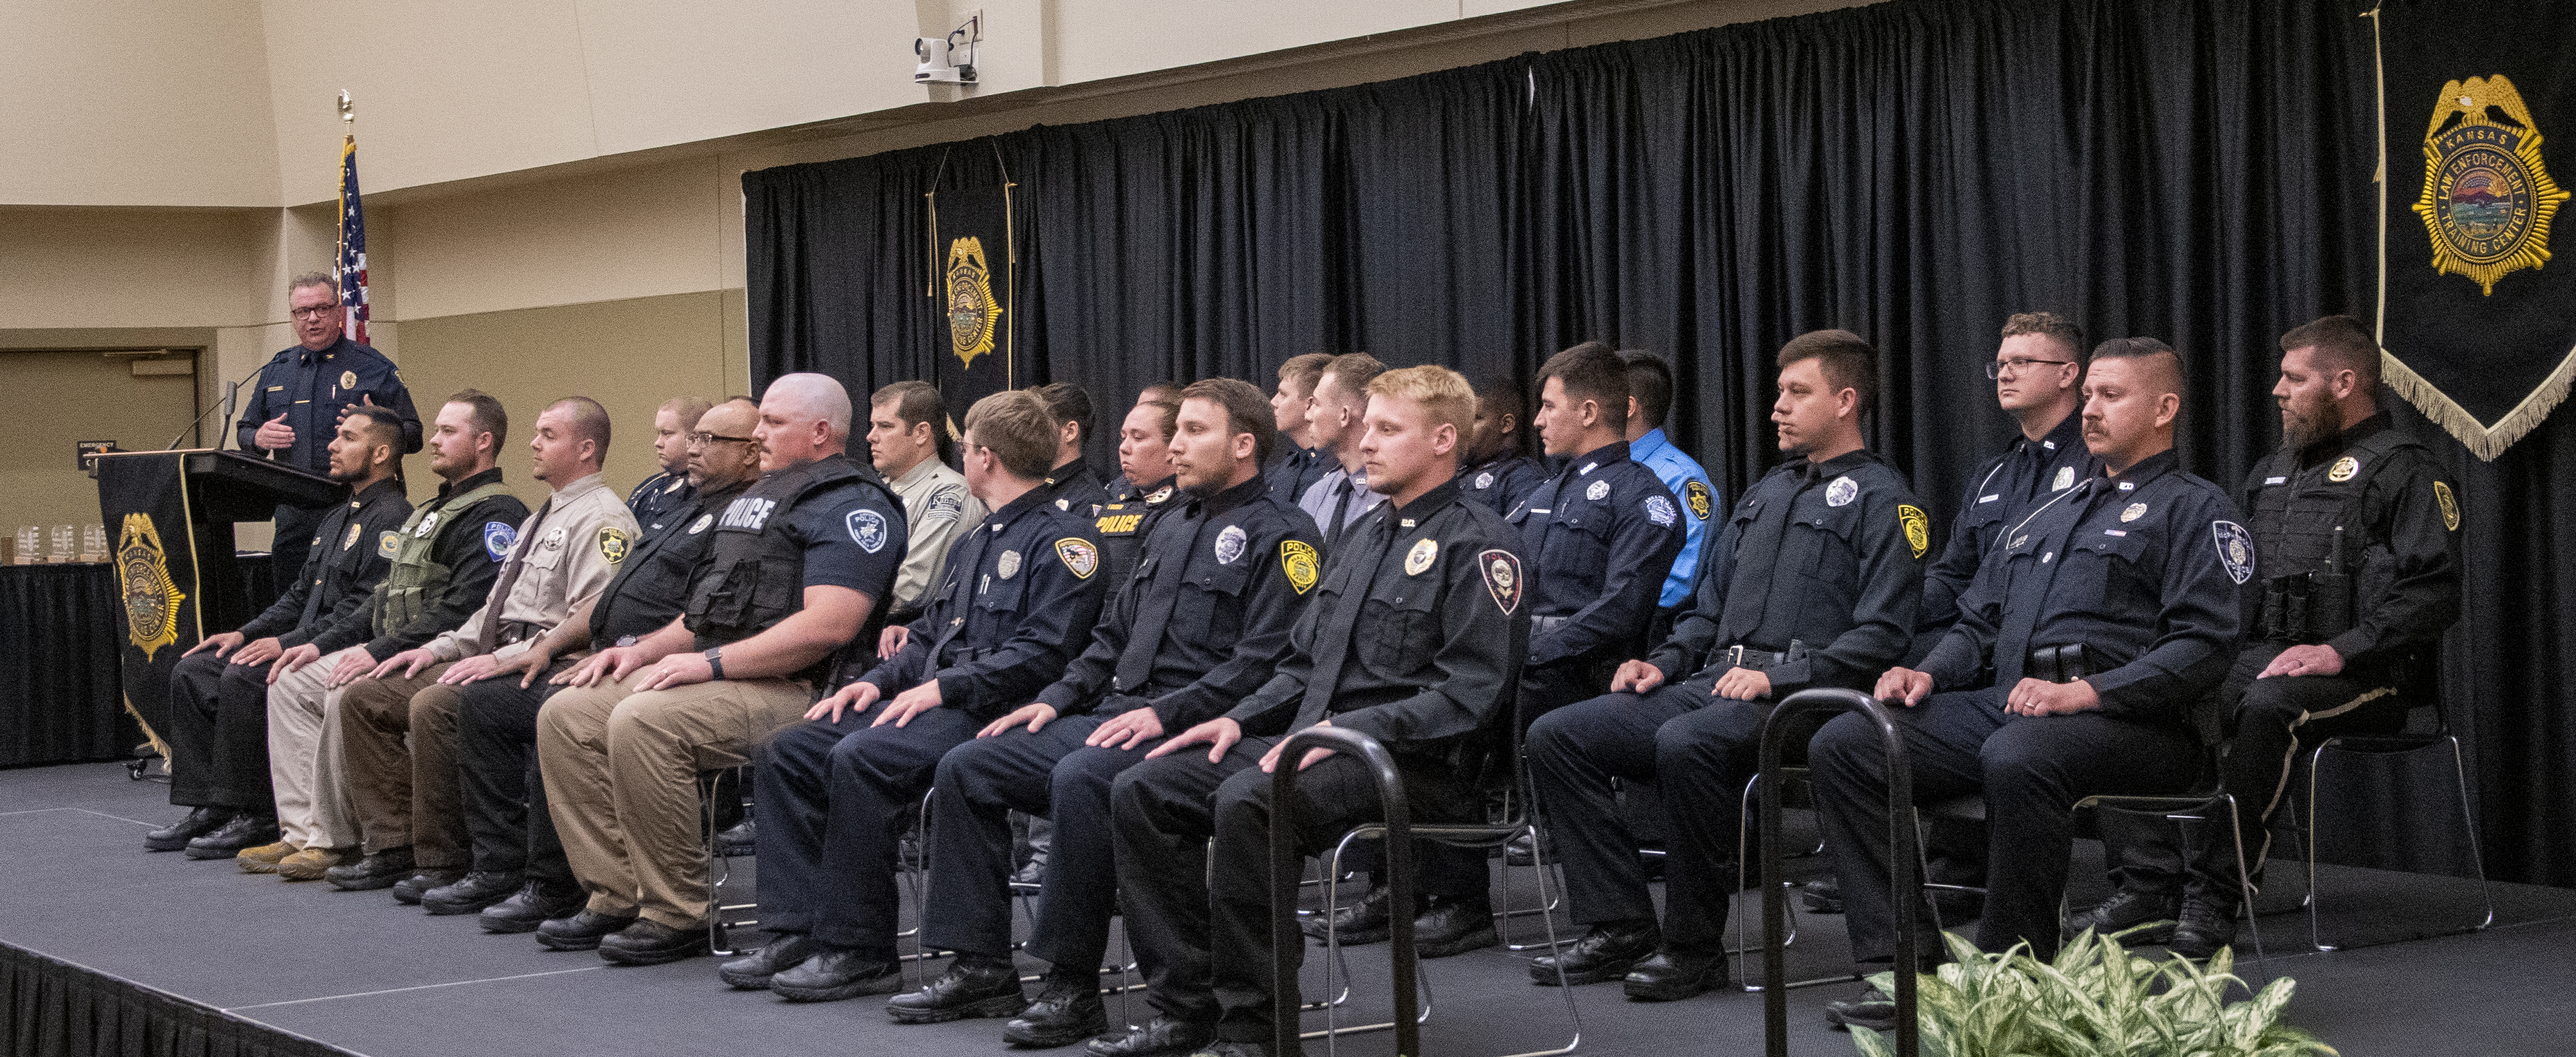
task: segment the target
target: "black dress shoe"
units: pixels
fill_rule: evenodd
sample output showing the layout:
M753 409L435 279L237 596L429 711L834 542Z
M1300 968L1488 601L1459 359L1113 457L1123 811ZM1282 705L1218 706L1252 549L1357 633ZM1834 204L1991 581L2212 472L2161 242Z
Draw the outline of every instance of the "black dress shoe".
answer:
M888 1014L899 1024L927 1024L974 1018L1015 1017L1028 1007L1015 965L1007 959L958 958L947 971L919 991L895 996L887 1005Z
M1190 1057L1271 1057L1274 1051L1271 1043L1225 1040L1213 1042L1195 1052Z
M1840 899L1838 879L1830 874L1807 881L1803 884L1800 899L1802 905L1808 912L1828 914L1839 914L1843 912L1843 905ZM1758 879L1759 873L1751 875Z
M587 951L597 949L604 938L622 931L639 920L635 915L605 915L583 907L567 917L545 920L536 930L539 945L558 951Z
M1651 919L1632 922L1599 924L1557 954L1541 956L1530 962L1530 975L1535 984L1552 985L1559 983L1558 970L1561 964L1566 984L1587 984L1623 979L1640 960L1653 953L1660 943L1660 929Z
M1666 949L1658 949L1652 955L1635 963L1624 979L1624 991L1627 998L1638 1001L1675 1001L1692 997L1725 984L1727 980L1727 960L1723 954L1678 954Z
M478 923L484 930L495 933L512 934L535 931L549 920L571 916L581 909L587 899L587 893L577 885L550 892L542 881L530 881L510 897L483 909L478 917Z
M719 978L733 988L747 990L766 990L776 974L799 964L820 950L805 933L785 933L776 935L769 943L752 951L748 955L725 962L718 969Z
M1335 941L1344 946L1355 946L1388 941L1391 936L1392 924L1389 912L1390 889L1382 885L1372 885L1360 900L1339 904L1330 917ZM1327 939L1327 917L1321 913L1300 918L1300 930L1309 938L1320 943Z
M1852 1001L1831 1001L1826 1004L1826 1017L1829 1023L1838 1028L1863 1027L1883 1034L1896 1031L1896 1004L1891 996L1872 986Z
M2191 892L2182 899L2178 922L2171 931L2168 949L2175 956L2194 961L2205 961L2221 949L2232 945L2238 930L2238 922L2233 903Z
M1177 1020L1158 1013L1141 1027L1116 1035L1103 1035L1091 1040L1085 1048L1092 1057L1178 1057L1194 1053L1214 1042L1214 1024Z
M2174 923L2181 901L2177 893L2166 891L2139 891L2122 888L2095 906L2069 915L2062 928L2063 936L2071 939L2088 928L2100 935L2110 935L2134 928L2139 930L2120 938L2125 946L2137 946L2164 943L2174 935Z
M825 947L818 944L814 953L802 962L771 977L770 991L789 1001L800 1002L831 1001L876 994L888 994L899 990L903 983L899 962L866 957L857 951Z
M451 883L427 890L421 896L420 904L429 915L445 916L475 913L508 899L525 884L524 876L516 872L496 872L472 871Z
M1068 975L1050 974L1038 999L1004 1026L1003 1037L1007 1044L1031 1048L1052 1048L1070 1045L1107 1032L1107 1019L1096 973L1076 973Z
M235 809L212 806L197 806L183 819L171 825L149 831L146 835L146 848L151 851L173 851L185 849L194 839L217 831L234 817Z
M280 839L280 828L275 815L244 812L236 814L214 831L187 841L185 854L188 858L203 860L234 858L241 850L275 842Z
M391 886L390 893L397 902L407 905L420 905L428 892L461 881L465 875L465 871L452 868L418 869L410 876Z
M722 854L732 856L746 856L755 854L756 838L756 820L746 816L738 823L718 832L714 838Z
M1438 902L1415 919L1415 953L1419 959L1443 958L1498 944L1499 939L1488 898L1480 896L1467 900Z
M387 888L416 874L412 850L408 845L367 854L355 862L332 867L325 871L324 878L337 888L354 891Z
M707 954L709 938L706 927L675 928L647 919L639 918L622 930L600 938L597 950L600 957L614 964L639 966L662 964Z

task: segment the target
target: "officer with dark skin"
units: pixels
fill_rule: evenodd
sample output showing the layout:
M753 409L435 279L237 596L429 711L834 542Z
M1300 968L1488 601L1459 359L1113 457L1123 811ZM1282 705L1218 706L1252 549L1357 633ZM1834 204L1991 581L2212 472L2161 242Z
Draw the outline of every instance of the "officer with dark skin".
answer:
M328 447L338 423L353 407L383 407L399 425L398 454L418 453L423 447L423 425L393 363L373 348L348 339L344 333L346 310L340 300L338 279L325 272L307 272L289 281L288 308L297 345L277 353L261 371L236 426L238 447L316 474L328 473ZM309 541L327 510L282 506L276 509L272 559L278 582L288 582L302 567Z
M1016 1046L1051 1047L1078 1042L1108 1030L1098 981L1118 894L1109 805L1112 780L1175 732L1209 721L1264 685L1289 653L1289 631L1321 576L1318 532L1300 509L1274 501L1261 474L1272 436L1260 391L1237 379L1210 379L1184 389L1171 457L1186 495L1156 526L1134 577L1114 595L1085 652L1033 702L995 721L939 764L928 853L935 864L925 905L923 944L960 953L953 967L925 990L893 999L889 1010L899 1022L924 1023L970 1016L1011 1016L1003 1041ZM1025 1003L1011 948L1006 810L1052 817L1057 839L1047 862L1027 951L1054 966L1035 1005Z
M1741 798L1757 767L1760 729L1773 701L1809 686L1866 687L1903 653L1914 619L1929 536L1926 517L1900 473L1863 446L1860 419L1870 406L1877 377L1875 350L1850 332L1829 329L1794 338L1779 351L1779 394L1771 412L1786 461L1744 495L1700 565L1693 606L1649 658L1622 663L1608 694L1550 713L1533 724L1527 746L1539 802L1564 867L1574 920L1592 929L1561 954L1540 957L1529 966L1533 981L1581 984L1623 978L1630 999L1666 1001L1689 997L1725 981L1724 927L1735 886ZM1655 786L1667 836L1666 906L1660 931L1634 836L1612 796L1613 778Z
M1501 514L1516 508L1529 491L1546 478L1545 467L1525 453L1531 445L1527 438L1528 417L1523 386L1507 374L1485 375L1476 382L1477 413L1460 476L1464 494Z
M701 412L684 438L686 489L655 509L662 528L646 532L604 590L587 606L578 607L556 628L486 676L460 685L459 758L464 819L471 841L471 870L456 884L426 891L421 904L431 915L480 912L479 923L487 932L522 933L578 911L585 897L554 829L536 764L537 718L542 704L562 686L552 680L595 652L628 645L680 619L692 572L709 552L714 516L760 477L759 450L750 442L716 441L713 436L747 437L759 422L757 406L740 398Z
M209 636L188 650L172 674L169 742L173 752L171 802L195 808L184 821L147 834L146 847L157 852L187 848L194 859L238 854L246 872L268 872L301 845L279 838L268 751L267 697L269 664L287 649L312 641L331 651L356 643L364 634L363 610L370 591L386 572L398 539L393 534L411 510L397 475L401 465L399 421L390 412L362 407L340 421L330 452L331 475L351 488L352 498L326 514L318 530L324 543L312 548L299 576L270 607L238 629Z
M1063 672L1095 625L1107 591L1088 518L1054 508L1055 493L1042 486L1057 454L1058 421L1035 394L1013 390L979 399L965 417L962 457L969 487L992 511L981 527L952 549L936 593L897 654L817 703L755 753L763 926L778 937L756 957L727 964L721 975L735 987L765 987L790 1001L825 1001L895 991L903 981L896 955L896 859L904 809L929 791L940 757L1022 705Z
M1512 527L1481 505L1462 498L1456 483L1457 446L1472 424L1475 400L1464 378L1446 368L1423 366L1385 372L1370 383L1362 453L1370 486L1388 496L1341 539L1290 638L1295 651L1268 682L1224 715L1179 733L1116 778L1111 795L1122 909L1156 1015L1143 1027L1088 1044L1094 1057L1125 1057L1202 1052L1232 1057L1271 1054L1272 928L1268 858L1271 773L1277 767L1299 767L1300 843L1309 855L1330 846L1352 825L1381 818L1380 799L1366 765L1322 749L1282 759L1284 736L1322 723L1357 730L1381 741L1393 756L1418 820L1465 819L1480 810L1473 778L1496 734L1507 735L1518 664L1527 639L1526 572ZM1466 878L1424 878L1456 889L1486 884L1484 860L1476 856Z
M1890 703L1912 767L1914 799L1923 804L1981 791L1988 809L1988 862L2012 866L1992 871L1975 942L1989 952L2027 941L2043 961L2059 947L2058 913L2072 844L2071 806L2086 796L2172 793L2189 785L2197 753L2186 713L2223 679L2241 625L2238 590L2254 571L2252 541L2222 489L2181 470L2171 441L2185 386L2179 357L2154 338L2122 338L2097 346L2085 384L2084 440L2105 469L2014 520L1960 602L1961 619L1918 668L1891 667L1872 692ZM1842 892L1854 956L1865 963L1893 959L1894 913L1888 901L1887 769L1879 732L1860 714L1832 718L1809 743L1819 816ZM1855 1001L1828 1003L1828 1018L1836 1024L1892 1029L1894 1003L1872 992ZM1918 950L1935 959L1943 948L1927 935Z
M2203 960L2233 941L2243 900L2234 857L2240 843L2250 875L2258 884L2270 837L2268 821L2280 803L2298 746L2337 736L2402 730L2409 704L2420 699L2439 637L2460 616L2459 499L2422 443L2394 429L2378 408L2381 351L2358 320L2333 315L2292 330L2281 339L2280 375L2273 392L2283 417L2283 447L2251 471L2240 494L2264 574L2245 586L2246 644L2218 693L2228 739L2220 781L2237 800L2239 832L2193 823L2188 838L2160 820L2105 815L2105 839L2114 851L2116 893L2103 904L2073 918L2068 926L2109 931L2172 918L2169 948L2178 956ZM2140 933L2142 943L2168 937L2160 926Z

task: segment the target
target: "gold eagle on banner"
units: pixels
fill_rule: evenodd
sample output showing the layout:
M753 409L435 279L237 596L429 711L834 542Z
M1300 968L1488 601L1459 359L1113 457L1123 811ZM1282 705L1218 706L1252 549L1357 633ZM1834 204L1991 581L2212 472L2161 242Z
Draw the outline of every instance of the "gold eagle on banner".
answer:
M149 662L160 648L173 644L177 638L179 607L186 597L168 574L165 548L149 514L130 512L123 517L116 559L121 594L129 623L129 638Z
M2571 196L2557 187L2542 165L2540 133L2526 104L2508 78L2498 76L2447 82L2431 116L2424 142L2427 181L2413 210L2424 219L2431 236L2434 271L2461 275L2481 285L2483 295L2492 296L2496 283L2515 270L2541 267L2551 258L2546 244L2554 211Z
M1004 311L992 295L989 266L979 237L967 236L952 241L945 272L947 314L953 350L962 363L970 366L975 357L993 351L998 322Z

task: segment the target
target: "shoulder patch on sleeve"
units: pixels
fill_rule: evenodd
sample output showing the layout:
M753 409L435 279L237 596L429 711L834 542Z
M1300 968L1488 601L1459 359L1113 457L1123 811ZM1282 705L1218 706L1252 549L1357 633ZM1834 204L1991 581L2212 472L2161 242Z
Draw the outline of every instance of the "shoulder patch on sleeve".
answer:
M1706 520L1712 515L1714 508L1713 495L1708 485L1695 479L1685 483L1683 498L1684 505L1696 520Z
M490 521L483 527L482 536L485 547L490 558L495 562L504 561L517 541L518 535L515 527L503 521Z
M1478 567L1491 596L1501 612L1507 616L1513 614L1524 597L1526 583L1519 557L1508 550L1490 549L1478 553Z
M863 507L848 513L845 518L845 528L853 542L866 552L871 554L878 553L888 540L888 524L884 516L875 510Z
M1098 570L1100 558L1097 548L1089 541L1076 537L1066 537L1056 541L1054 547L1061 561L1078 579L1088 579Z
M389 559L395 556L399 549L401 536L400 531L388 530L381 533L377 545L377 555Z
M961 515L965 490L962 486L935 490L924 507L923 516L925 521L947 518L952 519Z
M1657 526L1666 527L1672 526L1678 518L1678 513L1672 501L1661 495L1648 496L1643 505L1644 510L1649 520Z
M2219 520L2212 523L2218 556L2225 570L2235 583L2241 585L2247 582L2253 574L2257 560L2252 538L2248 531L2233 521Z
M2461 517L2459 507L2453 492L2446 482L2438 479L2433 482L2433 489L2446 530L2455 531L2459 528Z
M1913 504L1900 504L1896 510L1907 542L1914 558L1920 559L1928 552L1929 544L1928 517L1923 510Z
M612 564L619 564L628 553L630 541L625 531L613 525L600 527L597 537L597 545L604 559Z
M1314 547L1300 540L1290 539L1280 543L1280 555L1283 571L1295 593L1302 596L1318 582L1320 574L1320 560Z

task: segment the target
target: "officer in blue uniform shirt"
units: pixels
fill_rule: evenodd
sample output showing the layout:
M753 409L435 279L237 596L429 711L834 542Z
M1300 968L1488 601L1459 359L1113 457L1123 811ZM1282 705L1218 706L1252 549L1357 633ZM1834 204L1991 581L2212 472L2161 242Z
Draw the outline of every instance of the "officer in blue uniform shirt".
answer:
M1118 893L1108 807L1112 780L1172 734L1217 717L1267 682L1289 652L1289 632L1320 578L1320 539L1302 510L1273 501L1259 473L1272 437L1259 390L1237 379L1209 379L1185 389L1171 450L1185 494L1156 523L1134 577L1115 592L1084 653L1032 702L984 727L977 738L950 751L939 765L928 855L937 865L925 903L923 944L960 953L951 970L924 989L889 1004L895 1018L906 1023L1018 1014L1002 1030L1005 1043L1045 1048L1075 1043L1108 1030L1098 982ZM1007 810L1051 817L1057 827L1026 949L1054 967L1036 1004L1027 1005L1011 955Z
M1669 414L1674 388L1672 369L1659 357L1643 351L1624 352L1631 390L1629 416L1625 429L1631 459L1651 470L1679 502L1687 535L1658 596L1658 615L1645 641L1661 641L1691 603L1699 556L1712 525L1726 521L1725 512L1702 465L1671 442L1664 430Z
M1549 475L1540 463L1526 453L1533 448L1524 386L1508 374L1492 373L1476 382L1477 416L1459 477L1462 494L1499 514L1515 509L1528 492Z
M2225 677L2241 625L2239 590L2256 572L2253 543L2223 489L2181 470L2171 442L2184 391L2183 366L2169 347L2149 337L2106 341L2094 351L2085 386L2084 438L2104 469L2013 520L1960 603L1961 619L1918 668L1893 667L1879 679L1874 696L1892 702L1911 765L1915 800L1929 803L1981 791L1987 807L1991 877L1975 943L1996 952L2026 940L2043 961L2060 946L2059 911L2072 843L2071 805L2090 795L2177 793L2193 780L2197 752L2188 714ZM1841 888L1854 956L1863 962L1891 960L1896 940L1885 881L1889 852L1885 762L1879 732L1858 714L1834 717L1810 742L1818 812ZM1893 1027L1894 1004L1875 993L1827 1007L1835 1023ZM1921 951L1939 956L1938 939L1926 935Z
M400 454L420 452L424 433L411 397L391 361L371 347L346 339L338 280L324 272L300 274L290 282L289 305L298 345L277 353L259 374L236 427L238 447L245 452L262 452L297 469L319 475L328 475L328 445L347 408L370 404L389 409L400 422ZM326 509L276 507L272 563L278 583L293 583Z
M1693 609L1648 657L1622 664L1608 694L1551 713L1532 725L1528 752L1536 795L1564 869L1573 920L1592 927L1578 942L1530 964L1531 977L1540 984L1622 981L1631 999L1665 1001L1689 997L1725 982L1724 929L1737 875L1741 798L1758 764L1759 731L1773 701L1809 686L1869 687L1907 645L1928 545L1928 520L1901 475L1864 446L1859 422L1871 405L1877 374L1875 350L1849 331L1827 330L1800 336L1780 349L1779 395L1772 410L1781 449L1793 457L1755 484L1705 554ZM1667 852L1665 909L1660 927L1637 850L1641 842L1613 800L1613 779L1652 785Z
M696 397L678 396L666 401L656 412L654 446L660 470L634 487L624 501L636 519L642 537L650 537L671 522L678 511L689 510L692 517L697 509L689 469L689 440L710 404Z
M898 989L896 859L904 810L928 792L940 757L1022 704L1062 673L1095 626L1106 591L1089 519L1057 509L1043 483L1057 451L1058 419L1030 392L1012 390L980 399L966 416L962 454L969 487L994 512L951 550L940 586L898 653L818 703L755 754L763 926L779 936L753 965L730 963L722 975L736 987L765 987L790 1001L836 1000Z

